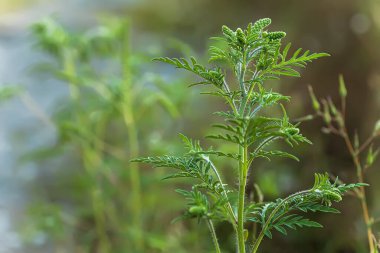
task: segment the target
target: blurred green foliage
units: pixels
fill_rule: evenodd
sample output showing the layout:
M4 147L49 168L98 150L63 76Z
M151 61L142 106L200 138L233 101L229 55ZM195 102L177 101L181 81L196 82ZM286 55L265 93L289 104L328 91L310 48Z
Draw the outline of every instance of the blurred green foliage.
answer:
M32 27L37 47L49 57L48 62L39 64L38 69L48 73L68 87L70 99L59 106L53 118L59 137L54 147L28 155L28 159L49 159L63 157L66 161L60 169L67 171L63 179L59 169L53 180L58 180L57 185L60 191L48 191L46 199L42 198L31 207L29 222L25 231L31 241L42 232L57 244L57 250L73 243L74 252L151 252L169 249L178 252L177 243L165 238L157 214L151 211L159 202L162 193L156 193L151 186L158 180L160 173L143 172L136 164L129 164L129 159L149 150L161 152L171 148L160 141L165 134L170 134L171 125L167 123L170 118L179 116L179 111L190 97L185 86L179 86L181 79L169 81L162 79L148 71L146 64L153 56L145 52L139 53L132 48L130 41L131 34L129 20L108 19L101 25L80 33L72 33L52 19L46 18ZM147 134L146 129L153 127L157 130Z
M23 90L19 87L15 86L4 86L0 87L0 102L4 102L13 98L20 94L22 91Z

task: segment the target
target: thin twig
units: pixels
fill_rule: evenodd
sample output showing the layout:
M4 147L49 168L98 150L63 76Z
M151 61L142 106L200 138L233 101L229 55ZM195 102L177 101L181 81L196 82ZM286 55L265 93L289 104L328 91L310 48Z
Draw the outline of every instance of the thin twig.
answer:
M216 252L217 253L221 253L220 247L218 241L214 226L211 220L212 219L207 219L207 223L211 234L214 245Z

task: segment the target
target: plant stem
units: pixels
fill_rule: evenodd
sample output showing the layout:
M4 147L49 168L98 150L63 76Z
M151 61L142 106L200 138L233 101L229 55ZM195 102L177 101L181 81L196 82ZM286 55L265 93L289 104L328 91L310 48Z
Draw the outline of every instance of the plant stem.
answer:
M256 184L254 184L253 187L256 192L257 196L257 204L262 204L263 202L263 195L258 185ZM252 242L255 242L257 238L258 223L256 221L254 224L253 222L252 235ZM252 198L252 202L254 202L254 195Z
M232 96L230 97L231 92L229 86L226 81L227 80L223 79L223 86L226 93L229 94L229 99L228 97L227 101L234 112L236 115L237 113L237 109L235 108L237 108L234 100Z
M246 253L245 247L244 228L244 218L245 196L245 192L247 180L248 166L248 148L245 144L243 145L239 145L239 154L240 158L239 165L239 182L238 205L238 229L237 233L238 245L238 253ZM240 66L239 73L239 82L240 88L243 93L242 96L243 101L240 105L239 112L239 117L244 117L245 111L245 107L249 97L248 96L244 82L246 67L246 55L243 49L243 58Z
M241 104L240 112L243 116L245 111L245 110L248 103L250 97L252 93L255 86L255 82L254 81L257 76L259 73L260 72L256 70L253 75L252 80L253 80L249 88L248 93L244 98L243 96L242 106ZM258 106L260 107L262 106ZM257 108L259 109L261 108ZM254 116L254 113L253 114Z
M94 211L94 215L96 222L96 231L98 236L99 242L99 248L98 250L105 253L110 252L111 248L106 231L106 222L104 213L105 205L102 195L100 187L95 186L92 190L91 196L93 209Z
M136 242L137 248L142 249L142 237L141 233L142 229L142 224L140 215L141 209L141 189L139 167L134 163L129 163L130 180L132 201L132 205L130 205L132 209L132 218L134 226L138 232L137 244ZM130 157L138 157L139 153L139 149L137 129L136 129L132 111L129 109L132 108L128 105L124 107L124 111L123 115L129 139L128 142L129 149L129 153Z
M63 60L63 70L66 75L70 78L75 76L76 74L76 70L74 57L72 52L68 50L66 50L64 51ZM79 90L77 86L74 83L70 82L68 84L69 86L70 96L74 102L78 102L77 101L79 98Z
M202 154L202 158L209 163L212 169L217 177L218 180L221 185L223 192L224 197L228 200L226 206L227 204L227 209L231 219L233 226L236 232L237 217L236 219L236 217L230 202L228 199L228 197L227 192L225 188L222 180L218 171L216 167L211 160L207 156L203 155Z
M220 247L218 241L216 234L215 229L214 227L211 219L207 219L207 223L210 230L210 231L214 245L216 252L217 253L221 253Z
M99 168L101 161L101 152L90 145L82 144L80 146L83 158L83 165L92 182L90 196L95 223L95 228L99 242L99 246L98 247L101 252L108 253L111 248L108 236L106 232L106 223L105 206L101 188L97 178L97 168ZM76 124L83 125L87 125L84 123L85 119L80 114L85 112L80 110L79 100L80 98L80 91L76 84L69 81L68 85L70 90L70 97L76 106L75 117ZM63 72L70 78L77 76L75 61L75 58L72 51L66 50L65 49L63 57Z
M237 234L238 240L238 245L239 253L245 253L245 248L244 227L244 211L245 191L247 180L247 176L248 170L247 163L248 165L247 158L248 148L245 146L240 146L239 149L239 153L241 157L241 159L239 163L239 188L238 209L238 230Z
M127 20L120 35L122 42L122 54L120 60L122 68L122 76L124 81L123 92L124 98L120 109L127 129L129 152L130 157L139 157L139 151L138 132L136 127L135 118L133 111L134 98L132 93L132 85L130 61L130 52L129 29L129 25ZM136 249L141 252L144 247L143 242L141 212L141 187L139 166L135 163L129 163L130 180L132 201L131 207L133 226L137 231Z
M362 209L363 215L364 220L366 225L367 231L368 242L370 253L374 253L375 251L375 244L373 240L373 235L371 217L370 218L366 197L366 193L364 187L359 188L360 192L360 196L359 197ZM359 152L355 150L350 139L348 136L348 134L347 130L343 125L342 130L343 131L342 136L348 149L351 156L355 165L356 169L357 176L359 183L364 183L364 178L362 166L360 162Z
M358 155L366 149L374 140L376 136L372 134L360 147L357 151Z

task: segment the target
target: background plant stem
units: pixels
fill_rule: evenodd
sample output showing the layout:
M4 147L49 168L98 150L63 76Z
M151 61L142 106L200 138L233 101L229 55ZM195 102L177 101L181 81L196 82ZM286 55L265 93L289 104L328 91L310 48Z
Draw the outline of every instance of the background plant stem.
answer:
M85 144L80 144L81 153L83 154L83 162L85 169L92 181L90 192L90 196L94 219L96 232L98 241L98 247L101 252L107 253L111 251L109 240L106 231L106 222L105 205L102 192L101 185L98 181L98 168L100 167L101 159L101 149L94 148ZM63 62L63 71L70 79L76 76L75 58L72 51L64 51ZM77 86L73 83L69 81L70 96L72 101L77 105L75 110L80 110L80 106L78 103L80 96L80 92ZM82 124L85 119L82 118L79 111L75 111L74 119L78 125Z
M129 25L127 24L120 34L123 44L121 59L123 82L124 82L123 91L123 99L121 109L123 118L127 129L128 136L129 156L132 157L138 157L140 152L139 151L138 131L137 131L134 113L132 108L134 103L131 75L132 75L130 67L130 58ZM137 233L135 242L136 242L135 248L142 253L144 247L143 243L142 232L141 205L141 181L139 167L136 163L129 163L129 171L131 191L132 200L129 206L131 206L132 218L132 223L133 227Z
M368 208L366 197L366 193L364 187L360 187L359 189L360 193L359 199L360 201L362 210L367 232L368 241L369 249L370 253L374 253L376 247L375 243L373 239L373 235L371 219ZM342 136L344 140L348 150L352 158L356 168L357 178L359 183L364 183L364 178L362 166L360 162L360 159L358 150L355 151L355 150L349 137L347 131L345 127L343 127L342 130L343 131Z

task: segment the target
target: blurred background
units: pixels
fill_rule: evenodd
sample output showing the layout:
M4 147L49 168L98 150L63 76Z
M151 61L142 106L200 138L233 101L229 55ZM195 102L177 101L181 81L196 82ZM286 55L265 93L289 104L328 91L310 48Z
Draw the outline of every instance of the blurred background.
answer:
M205 226L194 221L171 223L183 210L184 199L174 192L175 187L185 182L161 182L166 173L164 169L139 168L128 163L129 158L149 154L182 153L181 143L176 133L184 133L193 138L201 138L210 131L210 125L218 119L209 115L223 106L217 99L198 95L200 89L188 89L187 85L195 80L193 76L150 61L156 56L197 56L205 63L209 37L219 35L222 24L235 28L264 17L272 18L271 30L283 30L287 32L286 42L315 52L327 52L333 55L308 65L301 78L284 78L274 88L293 98L288 106L290 117L296 118L312 113L307 85L313 85L317 97L329 97L338 102L338 74L344 74L348 90L347 119L349 133L357 131L360 141L370 135L380 114L380 0L291 1L165 0L65 0L0 0L0 249L0 253L37 252L213 252ZM298 146L294 152L302 159L299 163L278 159L270 164L265 162L255 165L255 176L268 201L310 186L313 172L328 171L348 182L355 181L355 171L342 139L321 133L322 122L315 120L301 124L303 132L315 144ZM358 200L348 196L338 207L343 211L340 215L310 215L324 225L323 229L307 229L284 236L277 234L263 244L262 252L368 252L365 229ZM367 173L369 206L373 217L380 217L380 170L377 162ZM233 239L226 224L218 224L216 228L226 252L234 252ZM233 171L224 163L227 183L234 184ZM374 230L380 238L380 226L375 224ZM216 143L204 141L207 145Z

